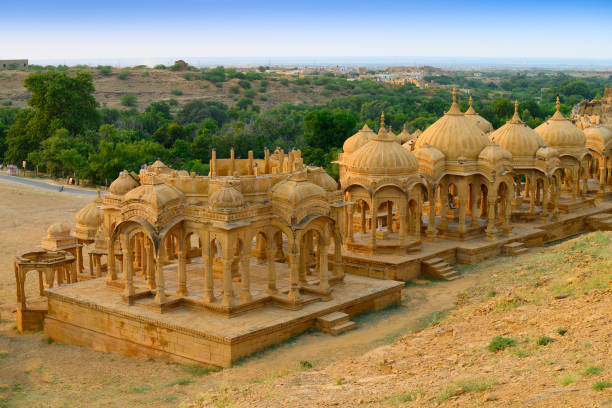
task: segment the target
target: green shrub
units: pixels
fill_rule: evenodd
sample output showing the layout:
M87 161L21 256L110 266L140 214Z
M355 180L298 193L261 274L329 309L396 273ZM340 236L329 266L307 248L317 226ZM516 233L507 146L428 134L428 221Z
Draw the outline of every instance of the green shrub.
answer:
M12 100L10 99L5 99L3 100L2 101L2 106L11 106L12 104Z
M105 66L99 65L97 68L100 74L106 76L110 75L112 71L112 67L110 66Z
M249 81L245 80L240 80L238 83L238 85L244 89L250 89L251 87L251 83Z
M220 371L220 368L216 367L202 366L198 365L194 365L192 366L187 366L184 368L186 372L194 376L199 377L210 374L211 373Z
M130 94L125 94L120 97L120 102L122 106L131 107L135 106L137 102L137 98L136 95Z
M194 77L194 75L193 74L188 72L183 75L183 78L187 80L187 81L191 81Z
M174 107L178 106L178 101L176 99L172 98L169 98L167 102L170 106Z
M181 90L177 89L172 89L171 92L171 94L178 96L183 95L183 92Z
M304 361L300 361L300 364L301 368L305 369L309 369L313 367L312 363L308 361L302 360Z
M337 379L336 384L337 385L339 386L343 384L344 380L344 377L341 377Z
M489 290L487 293L486 297L489 298L493 297L497 295L497 292L494 290Z
M540 346L545 346L555 341L554 340L554 339L550 337L546 336L543 336L538 339L537 344Z
M265 101L269 100L267 99L269 98L265 95L260 95L260 100Z
M240 89L242 89L237 85L230 87L229 91L228 91L230 95L235 95L240 93Z
M605 381L599 381L592 385L592 387L593 389L598 391L603 390L603 389L612 387L612 383Z
M154 66L153 69L159 69L163 70L167 68L165 65L161 64L158 64Z
M280 81L281 84L285 86L289 86L289 80L286 78L281 78Z
M210 86L210 84L206 83L205 84L201 84L200 88L203 89L208 89Z
M149 71L144 71L143 73L142 71L141 77L149 77L150 73L149 75Z
M602 372L603 371L603 367L597 366L591 366L587 368L581 373L584 376L592 375L596 375Z
M558 328L557 331L558 334L562 336L564 336L567 332L568 331L564 328Z
M248 89L244 91L243 95L248 98L255 98L255 97L257 94L258 93L254 90L252 89Z
M117 78L121 80L125 80L129 78L130 74L130 72L126 70L123 70L117 74Z
M499 336L497 336L492 339L487 348L490 352L495 352L500 351L513 346L517 343L516 342L515 340L511 338Z
M572 374L570 373L566 373L560 377L559 383L564 387L569 385L575 382L576 381L576 377Z

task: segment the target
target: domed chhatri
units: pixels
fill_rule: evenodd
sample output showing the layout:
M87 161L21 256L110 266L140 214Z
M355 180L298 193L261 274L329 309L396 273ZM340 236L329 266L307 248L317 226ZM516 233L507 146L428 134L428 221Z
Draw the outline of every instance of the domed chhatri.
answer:
M512 213L514 218L525 220L537 214L547 218L550 201L558 199L556 189L550 187L552 178L559 169L559 154L556 149L544 146L544 142L540 135L525 124L520 118L518 112L518 101L515 101L515 111L513 117L504 125L488 136L492 141L502 146L512 154L511 161L515 176L514 191L514 196L512 200ZM555 206L554 213L555 217L557 210ZM521 183L524 178L525 184Z
M488 134L494 130L492 124L487 120L478 114L473 107L473 102L471 94L469 97L469 106L465 113L464 112L465 117L475 122L480 129L486 134Z
M126 170L123 170L119 175L119 177L112 182L109 188L109 192L115 195L121 196L125 194L129 191L137 187L140 184L136 181L135 177Z
M397 139L398 143L402 144L402 145L413 139L412 136L408 130L407 125L408 124L404 124L403 127L402 131L397 135Z
M514 158L534 158L538 149L544 146L545 144L541 136L523 122L520 118L518 112L518 102L515 101L515 111L513 117L504 125L489 135L490 140L502 146L511 153Z
M377 135L365 124L357 133L350 137L344 142L343 147L343 151L346 153L353 153L368 142L368 141Z
M71 234L71 226L65 223L56 223L49 226L47 230L47 238L60 238L69 237Z
M488 144L488 140L486 136L474 121L467 118L459 108L456 102L456 94L453 89L453 101L450 108L443 117L427 128L417 140L415 146L417 149L425 145L429 145L434 147L441 151L445 156L447 160L477 160L479 154Z
M85 241L94 240L103 220L103 213L100 207L102 201L100 196L100 192L98 192L98 197L80 210L75 217L76 225L75 232L75 236L80 239Z
M586 138L583 132L568 119L563 116L559 109L560 108L559 97L557 97L556 110L552 117L535 129L535 132L539 134L547 145L552 147L565 149L570 148L579 148L581 149L585 147Z
M388 133L384 126L384 112L381 117L381 126L377 135L356 151L346 160L346 169L356 174L375 175L403 175L415 173L418 167L418 163L414 155L396 142L396 137Z
M211 209L220 210L233 210L244 206L244 197L237 189L232 186L230 182L227 182L219 188L213 191L209 199L209 205Z
M559 97L557 97L556 104L556 110L552 117L535 129L535 130L542 138L546 145L554 148L559 151L560 159L560 167L565 170L559 176L563 181L563 185L562 189L566 192L571 193L571 200L576 201L586 196L588 188L589 162L593 159L593 154L586 148L586 137L584 132L577 127L568 119L564 117L560 111L560 106Z

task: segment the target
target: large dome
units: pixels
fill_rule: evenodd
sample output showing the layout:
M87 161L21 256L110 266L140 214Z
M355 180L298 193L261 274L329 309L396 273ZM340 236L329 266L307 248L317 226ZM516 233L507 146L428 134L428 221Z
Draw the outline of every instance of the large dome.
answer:
M372 138L377 135L365 124L357 133L350 137L346 139L343 145L343 152L349 154L354 152L364 145Z
M180 203L184 197L184 194L176 188L159 180L153 174L149 174L147 178L148 182L128 192L123 199L125 202L130 201L137 201L145 203L158 210L162 210L166 206Z
M123 170L119 175L119 177L112 182L108 190L113 194L118 195L123 195L125 194L139 185L137 181L132 177L127 170Z
M242 194L235 188L228 183L220 188L215 190L211 195L209 199L209 204L211 208L216 209L235 209L244 206L244 198Z
M553 147L584 147L586 142L585 134L568 119L563 116L559 110L559 100L557 97L557 110L550 119L536 128L535 130L542 138L547 145Z
M305 173L300 172L281 182L272 187L271 192L271 199L278 203L286 203L294 207L298 206L306 201L314 199L326 200L326 195L324 189L308 180Z
M368 175L395 174L393 175L407 174L418 171L418 162L413 153L406 149L396 142L396 137L389 134L384 125L384 112L381 118L381 125L378 135L371 140L351 155L347 162L348 169L353 172Z
M453 102L448 112L425 130L416 141L415 148L419 148L428 144L438 149L446 156L447 160L456 160L460 158L464 158L470 160L477 160L479 153L488 145L489 141L487 137L477 125L475 122L465 117L457 105L453 91Z
M82 239L93 239L102 223L103 217L103 213L99 206L100 198L92 201L80 210L75 216L76 224L75 235Z
M541 136L523 122L518 115L518 103L515 101L515 111L513 117L505 124L494 132L489 135L490 140L503 147L512 154L513 157L525 157L534 158L538 149L545 144Z
M612 131L604 126L598 125L596 126L591 126L584 129L584 133L586 138L586 145L599 150L603 150L607 149L608 144L612 142Z
M464 113L465 117L475 122L480 129L486 134L490 133L494 130L492 124L487 120L478 114L474 109L472 105L472 98L470 95L469 100L469 109Z

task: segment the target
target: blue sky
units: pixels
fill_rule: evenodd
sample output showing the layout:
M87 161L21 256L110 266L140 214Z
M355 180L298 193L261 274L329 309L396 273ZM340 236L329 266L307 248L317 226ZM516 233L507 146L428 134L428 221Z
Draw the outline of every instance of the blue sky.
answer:
M612 59L612 0L554 1L523 0L489 1L458 0L390 1L323 1L317 0L295 1L254 1L233 0L217 1L155 0L143 1L31 0L27 2L0 0L0 25L4 33L0 42L0 58L26 57L32 59L194 57L398 56L450 57L589 58Z

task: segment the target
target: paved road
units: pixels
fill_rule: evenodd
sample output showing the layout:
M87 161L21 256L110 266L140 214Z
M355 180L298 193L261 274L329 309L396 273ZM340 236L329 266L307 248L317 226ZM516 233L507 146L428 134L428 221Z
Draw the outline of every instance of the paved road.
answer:
M3 180L15 183L17 183L53 191L59 192L60 186L53 185L42 181L26 178L21 177L9 176L4 174L0 174L0 180ZM68 187L64 187L61 192L65 193L86 195L91 196L96 196L98 192L91 190L80 189Z

